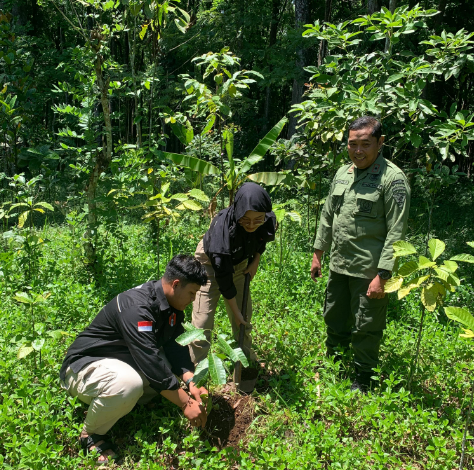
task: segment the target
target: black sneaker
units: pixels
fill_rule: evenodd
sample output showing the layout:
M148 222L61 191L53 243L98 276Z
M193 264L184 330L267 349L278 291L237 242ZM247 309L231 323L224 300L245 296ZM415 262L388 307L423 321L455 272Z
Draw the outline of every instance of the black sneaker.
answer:
M375 388L378 382L370 378L374 372L358 372L351 386L350 390L355 391L359 390L362 394L366 394L371 389Z

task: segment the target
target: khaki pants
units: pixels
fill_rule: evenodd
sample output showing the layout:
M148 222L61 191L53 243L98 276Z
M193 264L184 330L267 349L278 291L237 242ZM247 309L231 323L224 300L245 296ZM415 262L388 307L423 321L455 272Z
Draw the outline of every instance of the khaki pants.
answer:
M207 284L200 289L197 294L193 304L192 323L195 327L205 329L205 335L209 341L196 341L190 344L190 352L192 361L196 364L206 357L210 348L211 331L214 327L214 318L217 305L221 295L210 260L204 252L202 239L196 249L195 257L202 263L206 270L208 278ZM233 280L237 290L236 301L240 309L242 305L244 283L245 279L244 271L249 261L245 260L234 267L234 271ZM250 360L256 360L256 356L251 347L252 343L250 322L252 317L252 305L250 293L249 294L247 308L247 325L245 331L243 351ZM231 308L225 298L225 303L227 314L231 323L234 340L238 341L239 335L239 328L236 323Z
M148 381L142 373L136 371L129 365L119 360L107 358L93 362L85 367L77 374L73 372L71 368L67 369L64 385L69 394L73 397L77 397L89 406L83 429L90 435L95 433L101 435L106 434L119 419L129 413L137 403L143 404L148 402L159 393L151 388Z

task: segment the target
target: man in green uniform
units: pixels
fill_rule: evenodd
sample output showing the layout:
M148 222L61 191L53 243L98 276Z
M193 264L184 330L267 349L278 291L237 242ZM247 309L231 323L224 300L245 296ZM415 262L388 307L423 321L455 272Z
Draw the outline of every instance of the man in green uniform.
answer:
M394 266L393 243L404 238L406 231L410 199L410 188L402 170L378 154L384 142L380 121L372 117L365 116L353 122L349 127L348 152L352 163L344 166L337 171L322 212L317 236L314 245L314 252L310 274L315 282L321 275L321 257L323 252L331 249L329 278L327 287L324 317L327 328L327 352L329 356L338 355L338 351L347 349L352 342L356 376L351 388L365 393L371 384L372 371L378 362L379 348L386 322L386 314L388 299L384 292L384 285L390 277Z

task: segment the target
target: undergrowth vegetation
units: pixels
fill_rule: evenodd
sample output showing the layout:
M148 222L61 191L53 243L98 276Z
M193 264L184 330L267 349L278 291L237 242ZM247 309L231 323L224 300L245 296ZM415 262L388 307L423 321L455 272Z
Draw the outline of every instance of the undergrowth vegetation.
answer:
M400 301L391 293L387 328L381 349L380 388L365 396L349 390L351 381L351 357L344 357L340 368L325 356L325 330L322 313L327 272L327 259L322 279L315 285L309 275L311 250L305 217L301 224L287 224L283 238L269 244L251 288L254 306L254 342L258 356L265 365L251 403L254 419L237 447L212 447L205 431L191 430L177 407L159 398L146 407L138 406L110 431L124 458L119 468L164 469L297 469L453 469L458 465L470 397L474 352L470 344L459 337L460 327L445 316L442 308L426 315L417 368L410 391L406 387L421 316L419 294L411 294ZM157 277L155 240L148 226L129 220L123 224L119 237L102 226L99 236L100 281L94 280L80 258L81 225L47 223L31 228L44 242L36 262L34 282L29 282L21 240L3 238L0 290L2 298L0 320L0 467L40 470L94 467L94 460L79 453L77 443L86 407L61 389L58 377L60 365L70 342L91 321L103 305L117 293ZM446 242L448 257L465 251L465 241L474 239L471 184L463 186L451 200L445 199L434 209L432 235ZM176 252L193 253L210 220L195 213L184 216L180 223L169 227L161 238L161 269ZM446 305L474 305L474 266L465 264L458 270L462 285L447 296ZM425 249L426 214L414 195L408 238L420 251ZM220 332L231 333L223 303L219 305L216 325ZM474 466L474 450L468 438L464 468ZM31 305L14 298L20 290L34 300L40 295L42 301ZM18 349L32 341L34 351L18 360Z

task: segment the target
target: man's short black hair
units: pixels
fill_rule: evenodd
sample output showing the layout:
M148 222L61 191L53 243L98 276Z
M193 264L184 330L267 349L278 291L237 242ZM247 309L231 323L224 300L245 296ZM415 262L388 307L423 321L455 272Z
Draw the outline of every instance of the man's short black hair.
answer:
M382 136L382 126L381 122L377 119L371 116L363 116L358 118L350 124L349 128L349 132L352 130L359 130L368 128L372 128L372 133L370 134L378 139Z
M190 283L194 283L203 286L207 283L207 274L204 267L194 256L183 254L178 254L172 258L166 267L163 277L168 283L170 283L177 279L182 282L184 287L185 286Z

